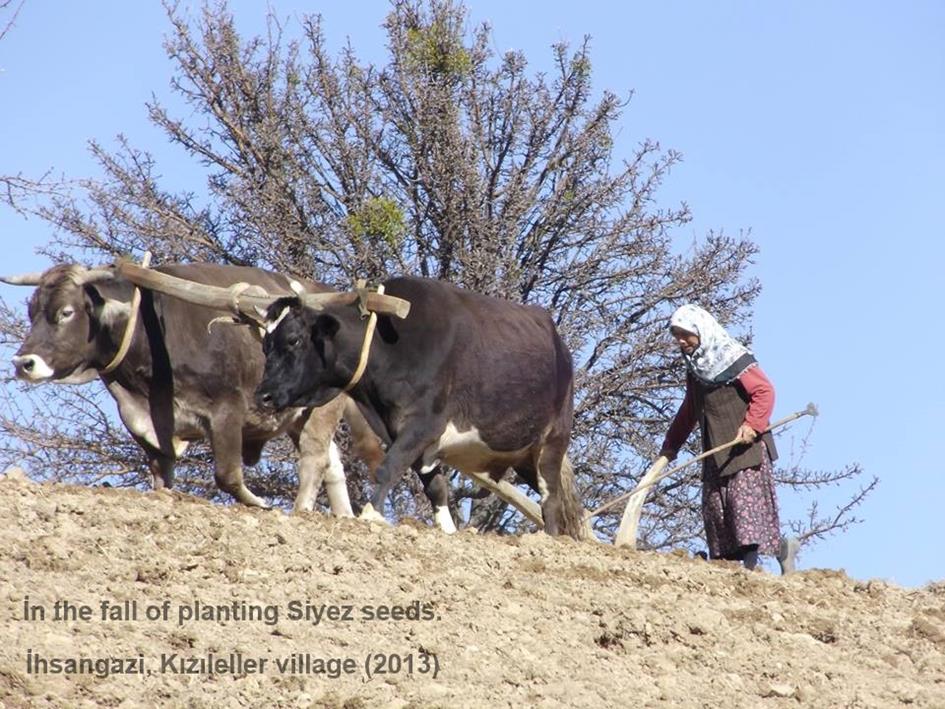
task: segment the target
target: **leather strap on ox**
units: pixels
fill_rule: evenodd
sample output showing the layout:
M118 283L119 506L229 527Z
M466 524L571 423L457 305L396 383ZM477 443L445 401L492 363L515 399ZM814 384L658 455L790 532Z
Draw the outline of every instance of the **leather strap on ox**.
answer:
M113 358L104 368L99 371L100 376L108 374L115 370L119 366L126 356L130 348L131 342L134 336L140 309L141 293L139 288L135 286L132 296L128 320L118 350ZM146 251L141 262L143 268L148 268L151 260L151 251Z
M367 304L367 296L370 291L366 288L364 279L359 279L356 285L356 290L358 294L358 306L362 319L366 317L368 321L357 367L348 384L343 389L344 393L350 391L361 379L368 363L369 353L377 323L377 312L369 310ZM382 283L377 289L376 293L383 296L384 288Z

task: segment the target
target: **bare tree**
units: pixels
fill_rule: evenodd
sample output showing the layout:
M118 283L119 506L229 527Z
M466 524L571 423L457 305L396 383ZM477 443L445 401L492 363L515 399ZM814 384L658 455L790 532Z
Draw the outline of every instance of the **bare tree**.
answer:
M15 209L16 199L22 192L24 187L29 188L37 184L18 176L0 175L0 201L5 202ZM0 42L4 39L14 26L25 1L14 2L14 0L0 0Z
M26 0L20 0L17 2L14 0L0 0L0 30L0 41L4 38L14 26L21 10Z
M160 260L203 260L264 266L346 287L355 276L377 279L391 273L410 273L448 280L488 294L548 307L575 356L577 384L574 436L570 456L588 509L632 487L652 459L678 402L684 374L666 331L667 315L682 302L696 301L736 328L746 322L760 285L745 273L757 251L748 234L711 233L690 244L675 236L691 220L687 205L660 206L657 189L682 156L644 139L625 160L614 155L613 133L631 99L593 89L589 38L576 47L553 45L553 70L533 73L519 51L495 56L488 25L469 28L465 6L450 0L397 0L386 19L389 59L382 67L361 61L351 45L331 56L319 17L306 17L295 40L271 14L266 36L242 40L224 3L207 5L195 20L167 5L171 31L165 48L177 67L171 87L189 106L185 117L176 117L157 98L147 106L151 120L207 172L205 194L180 193L160 180L154 158L120 138L112 151L93 141L90 149L107 177L69 190L36 190L33 210L58 230L48 252L56 261L81 255L99 260L149 249ZM36 456L45 468L71 477L73 457L90 471L137 484L143 473L134 453L106 436L110 420L86 391L53 390L41 439L29 435L28 414L7 407L1 422L10 444L3 456ZM691 475L657 487L641 524L643 543L651 548L692 544L701 534L698 481ZM519 516L454 479L456 500L470 500L469 523L507 533L525 524ZM833 474L781 471L783 484L808 487L858 477L858 467ZM285 496L286 467L277 454L259 480L275 500ZM848 525L862 494L833 521L811 517L804 529L814 537ZM18 339L23 327L9 310L0 313L0 329L10 343ZM620 510L595 521L602 535L614 533ZM200 456L190 460L191 481L210 480ZM394 503L402 513L415 503L401 489ZM355 498L364 494L365 478L355 475Z

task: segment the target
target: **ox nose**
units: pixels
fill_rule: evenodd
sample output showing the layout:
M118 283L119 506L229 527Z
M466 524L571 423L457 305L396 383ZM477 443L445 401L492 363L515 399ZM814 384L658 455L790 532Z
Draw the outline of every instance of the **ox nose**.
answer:
M36 365L36 357L33 355L28 355L24 356L13 356L12 361L18 375L22 373L28 374L32 372Z
M47 380L54 376L54 370L39 355L33 354L12 357L12 362L15 367L17 377L34 382Z
M273 396L270 392L262 391L257 393L256 398L258 405L264 408L274 408Z

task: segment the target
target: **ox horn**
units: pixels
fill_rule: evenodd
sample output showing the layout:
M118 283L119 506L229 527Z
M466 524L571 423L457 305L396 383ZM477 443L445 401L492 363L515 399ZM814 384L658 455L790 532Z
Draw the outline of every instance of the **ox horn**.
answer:
M94 268L88 269L78 274L75 280L76 284L80 286L95 282L114 279L116 275L114 268Z
M12 276L0 276L0 282L6 283L11 285L30 286L35 286L40 284L44 272L35 272Z

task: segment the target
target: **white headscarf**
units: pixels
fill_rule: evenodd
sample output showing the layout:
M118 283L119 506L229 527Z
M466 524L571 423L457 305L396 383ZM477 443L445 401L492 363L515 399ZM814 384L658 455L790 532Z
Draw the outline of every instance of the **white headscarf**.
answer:
M729 335L713 316L701 307L687 303L676 310L670 320L670 327L676 327L699 336L700 344L691 355L684 354L689 370L703 382L711 384L728 384L750 367L756 365L756 360L747 348Z

